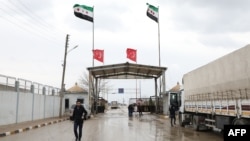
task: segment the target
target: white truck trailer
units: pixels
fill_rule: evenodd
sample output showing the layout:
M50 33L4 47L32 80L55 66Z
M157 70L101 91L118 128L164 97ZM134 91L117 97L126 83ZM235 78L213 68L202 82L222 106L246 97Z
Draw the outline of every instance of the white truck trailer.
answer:
M111 109L117 109L118 107L118 101L111 101Z
M199 68L183 75L183 90L180 91L180 93L170 94L170 102L174 103L178 105L179 111L179 120L181 125L189 124L191 123L196 130L200 130L206 128L210 128L219 129L223 131L225 125L231 124L236 125L243 125L250 124L250 45L248 45L220 58Z

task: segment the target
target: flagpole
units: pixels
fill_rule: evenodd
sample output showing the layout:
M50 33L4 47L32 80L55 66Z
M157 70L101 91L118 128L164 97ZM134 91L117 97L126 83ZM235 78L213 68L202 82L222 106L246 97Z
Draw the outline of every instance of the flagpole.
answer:
M95 88L93 90L94 101L93 105L95 108L95 114L97 114L97 105L98 99L97 90L95 90ZM95 22L94 15L94 5L93 8L93 16L92 31L92 53L94 50L94 20ZM96 83L95 80L92 74L93 87L97 86L96 85L97 81ZM92 67L94 67L94 56L93 54L92 63Z
M160 44L160 31L159 18L160 17L159 14L159 5L158 7L158 39L159 53L159 67L161 67L161 57ZM162 83L161 80L161 76L160 78L160 93L161 91Z
M93 18L92 31L92 36L93 34L92 41L92 51L94 51L94 20L95 22L94 17L94 10L93 11ZM94 57L93 55L92 62L92 67L94 67ZM93 8L94 9L94 5Z
M159 68L161 66L161 62L160 49L160 32L159 19L159 5L158 7L158 44L159 58Z
M159 9L159 5L158 7L158 49L159 53L158 51L159 55L159 67L161 67L161 57L160 44L160 31L159 18L160 17L159 14L160 16L159 12L160 14ZM161 95L161 84L162 86L161 81L161 75L159 79L160 79L159 82L160 80L159 94L159 98ZM157 105L157 110L158 110L158 103L159 105L158 101L157 103L156 107ZM157 112L159 111L157 111L155 111Z

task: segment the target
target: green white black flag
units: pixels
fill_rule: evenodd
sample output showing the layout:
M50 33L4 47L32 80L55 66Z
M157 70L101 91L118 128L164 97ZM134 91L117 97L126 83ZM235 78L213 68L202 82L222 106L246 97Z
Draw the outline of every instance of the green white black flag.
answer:
M148 7L147 12L147 16L153 20L157 22L158 22L159 17L158 8L154 6L147 3Z
M84 5L75 4L73 7L74 9L74 15L79 18L92 22L94 21L93 18L93 13L94 9L95 8Z

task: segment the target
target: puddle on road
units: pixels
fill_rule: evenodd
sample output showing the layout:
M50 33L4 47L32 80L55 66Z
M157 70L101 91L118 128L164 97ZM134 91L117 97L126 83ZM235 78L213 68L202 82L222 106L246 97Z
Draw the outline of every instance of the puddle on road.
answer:
M130 127L134 125L132 123L128 123L128 127L129 125Z

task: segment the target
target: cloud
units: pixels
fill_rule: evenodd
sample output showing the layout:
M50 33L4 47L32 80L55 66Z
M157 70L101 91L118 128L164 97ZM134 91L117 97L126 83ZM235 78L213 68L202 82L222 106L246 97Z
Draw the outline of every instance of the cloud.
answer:
M249 5L250 1L244 0L239 1L231 0L219 0L221 1L213 0L198 0L200 1L192 0L188 1L180 0L175 1L168 1L172 6L172 18L175 22L174 23L177 30L195 31L208 34L226 32L226 33L239 32L249 32L250 28L249 26L250 21L249 17L250 13L250 10L247 5Z
M138 53L138 63L142 64L158 66L158 28L157 24L146 16L146 2L160 7L160 24L161 46L161 65L167 67L167 86L171 87L175 85L177 81L181 82L182 75L236 49L244 46L249 43L250 34L249 29L249 18L250 11L248 7L249 3L247 0L236 1L234 0L173 0L159 0L143 1L125 0L87 1L77 0L73 1L65 0L48 0L38 1L22 0L17 0L11 9L1 4L0 8L4 8L7 12L0 9L1 17L1 31L0 36L3 48L0 53L0 58L5 66L0 69L2 73L17 76L22 76L26 79L53 84L60 87L62 69L61 64L63 59L65 39L66 34L70 34L69 48L79 44L79 47L68 55L65 83L69 86L73 85L79 78L81 74L88 67L92 66L92 23L75 17L73 13L73 5L76 3L94 6L95 14L95 49L105 49L104 65L109 64L122 63L129 61L126 57L125 51L128 47L137 49ZM18 1L20 1L27 6L30 12L38 17L34 20L30 15L21 11L21 5L18 6ZM145 94L147 91L154 92L146 83L143 89ZM95 65L103 65L103 64L95 60ZM10 5L9 0L3 3ZM10 10L16 8L17 11Z
M239 47L239 43L233 38L229 35L231 34L210 34L206 35L201 35L198 39L201 43L207 46L213 47L214 48L223 47L232 48Z
M17 18L24 19L28 20L29 22L40 21L40 22L43 21L44 23L43 19L45 19L48 21L52 12L52 5L53 5L52 1L47 0L39 1L21 0L9 0L1 3L1 10L4 14L1 16L9 17L9 16ZM47 18L44 18L45 17Z
M117 2L113 3L103 3L95 5L95 15L96 19L95 22L95 26L97 29L111 31L113 32L117 31L121 31L122 30L124 25L123 24L122 18L121 18L123 14L127 12L129 10L127 6L125 5L120 4Z

